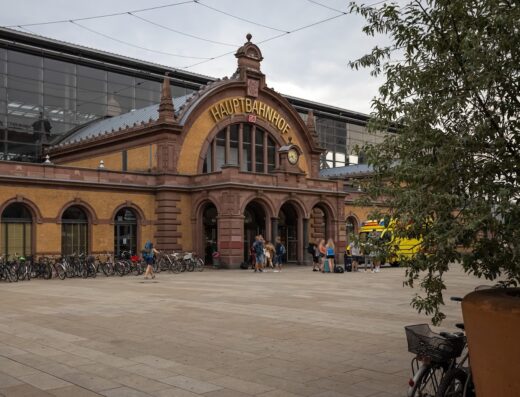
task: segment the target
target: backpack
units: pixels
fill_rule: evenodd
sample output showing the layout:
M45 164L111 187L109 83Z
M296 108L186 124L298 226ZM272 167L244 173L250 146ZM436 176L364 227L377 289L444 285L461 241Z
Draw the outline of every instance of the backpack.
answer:
M334 270L335 273L344 273L344 271L343 267L339 266L336 266Z
M313 244L311 243L309 243L307 248L307 252L310 254L314 255L315 253L315 248Z
M153 244L149 241L148 240L145 244L143 252L143 257L146 258L152 258L153 256Z
M326 250L326 255L329 256L333 256L334 254L334 249L331 247L327 247Z

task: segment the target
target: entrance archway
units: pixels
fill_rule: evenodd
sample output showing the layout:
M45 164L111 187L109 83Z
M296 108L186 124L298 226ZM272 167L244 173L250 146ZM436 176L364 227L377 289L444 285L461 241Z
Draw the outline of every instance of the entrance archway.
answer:
M203 233L203 240L205 256L205 264L213 264L213 259L212 254L218 250L218 223L217 221L218 211L216 207L213 203L209 203L205 205L202 213Z
M32 254L32 235L33 221L31 213L25 205L20 203L14 203L7 206L1 214L2 232L1 251L5 254L7 259L11 255L17 254L19 255L28 256Z
M123 251L129 252L133 255L137 255L137 217L135 211L130 208L126 207L119 210L116 215L114 221L115 221L114 232L114 251L116 256L120 256Z
M244 213L244 261L248 261L250 253L250 249L256 236L260 234L266 237L266 211L260 203L253 201L246 206Z
M313 241L315 241L318 239L323 239L326 241L331 237L334 241L337 237L334 232L333 223L334 217L330 208L328 205L322 202L319 202L312 208L310 220L310 236Z
M285 260L288 262L296 262L298 259L298 242L299 238L298 227L298 213L295 207L290 203L284 203L281 208L278 217L278 235L285 246L287 252Z

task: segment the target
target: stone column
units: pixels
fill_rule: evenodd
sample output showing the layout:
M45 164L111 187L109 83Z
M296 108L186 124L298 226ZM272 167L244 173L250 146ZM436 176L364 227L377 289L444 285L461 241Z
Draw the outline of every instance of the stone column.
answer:
M179 215L181 211L177 204L180 202L180 197L178 193L165 191L163 192L158 192L156 196L156 211L157 223L155 233L155 240L154 245L157 249L170 251L173 250L182 250L182 234L180 230L180 224Z
M278 238L278 218L271 218L271 242L274 244L276 241L277 236Z
M309 243L309 218L303 218L303 262L306 266L312 263L312 259L310 254L307 252L307 248Z
M243 252L244 248L243 244L244 226L244 215L233 215L225 214L220 216L217 218L218 226L218 249L220 253L221 266L225 268L238 268L243 261Z

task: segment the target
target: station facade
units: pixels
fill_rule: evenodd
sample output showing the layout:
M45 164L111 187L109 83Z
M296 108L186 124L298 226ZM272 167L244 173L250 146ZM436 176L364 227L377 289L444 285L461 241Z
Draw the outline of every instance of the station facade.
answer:
M160 103L111 117L96 120L74 128L51 144L45 145L45 152L50 158L44 163L0 162L0 201L1 227L0 250L5 254L41 255L68 254L82 252L94 254L126 250L139 252L146 240L152 240L160 250L193 250L210 261L212 252L218 249L224 266L237 267L246 259L255 235L262 234L266 240L274 241L278 236L286 244L288 262L305 263L311 259L305 252L308 242L317 238L333 238L342 253L350 222L358 222L366 216L367 209L350 207L357 193L345 191L345 179L320 176L320 164L324 150L320 145L312 111L304 119L287 99L266 85L266 77L261 71L262 53L249 39L236 53L237 71L229 78L210 82L194 92L172 99L170 81L166 75L161 88Z

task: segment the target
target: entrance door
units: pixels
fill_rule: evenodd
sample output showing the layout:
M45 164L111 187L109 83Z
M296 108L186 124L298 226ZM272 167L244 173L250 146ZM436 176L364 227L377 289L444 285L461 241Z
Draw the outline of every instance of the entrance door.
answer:
M295 262L299 259L297 253L298 247L298 236L297 232L298 228L298 216L294 206L289 203L285 203L282 207L279 214L278 235L285 246L287 251L287 257L285 258L287 262Z
M265 238L266 226L266 217L265 212L261 205L255 202L251 202L246 208L244 214L244 243L243 241L244 249L244 261L248 262L250 255L250 249L254 241L256 236L260 234Z
M133 255L137 255L137 219L134 211L130 208L124 208L116 213L114 231L114 250L116 256L120 256L122 252L127 252Z
M203 215L204 239L204 246L205 264L213 264L213 253L218 250L218 228L217 219L218 213L217 209L214 204L210 203L204 208Z

